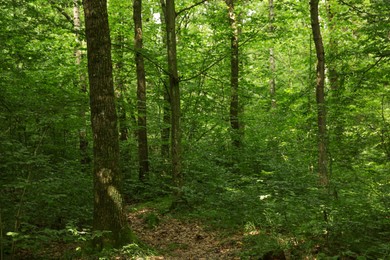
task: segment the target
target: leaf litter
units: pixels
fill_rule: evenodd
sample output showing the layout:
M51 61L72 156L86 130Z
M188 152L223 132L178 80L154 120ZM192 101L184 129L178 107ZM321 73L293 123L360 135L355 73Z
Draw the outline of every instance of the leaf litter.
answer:
M131 223L132 230L138 237L142 241L157 250L160 255L147 258L156 260L169 259L241 259L238 255L241 248L242 235L236 235L225 238L216 231L205 230L205 228L200 222L194 221L176 219L171 216L158 214L151 209L143 209L129 214L128 218Z

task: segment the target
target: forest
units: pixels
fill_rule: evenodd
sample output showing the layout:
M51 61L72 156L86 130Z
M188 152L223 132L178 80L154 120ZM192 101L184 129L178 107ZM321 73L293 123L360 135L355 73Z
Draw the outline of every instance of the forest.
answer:
M315 259L390 259L390 0L384 0L43 0L0 0L0 259Z

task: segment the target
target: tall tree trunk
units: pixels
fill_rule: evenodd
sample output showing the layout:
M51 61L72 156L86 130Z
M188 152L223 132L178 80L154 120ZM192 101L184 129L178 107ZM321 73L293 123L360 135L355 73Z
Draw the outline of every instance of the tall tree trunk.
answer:
M142 37L142 18L141 14L142 10L142 0L133 0L133 16L135 27L134 46L135 44L135 57L137 77L137 97L138 119L138 145L139 167L139 180L144 181L147 176L149 169L148 146L147 134L146 95L146 84L144 62L142 51L143 46Z
M175 191L176 203L182 198L182 189L183 181L182 170L181 137L181 133L180 122L181 118L180 99L180 93L178 72L177 65L176 37L175 22L176 18L175 5L174 0L167 0L163 5L165 17L167 44L168 66L169 78L171 113L171 146L172 174L175 187Z
M333 58L333 59L327 61L328 73L328 77L330 85L331 90L335 90L337 91L339 87L339 76L336 67L336 58L338 54L338 44L335 35L335 27L336 29L334 18L334 14L332 10L333 8L334 2L332 1L328 1L327 10L328 19L329 25L329 50L331 50L331 54Z
M170 152L169 146L170 134L171 128L170 130L171 121L170 100L169 90L166 87L164 83L163 106L163 126L161 132L161 137L162 141L161 148L161 154L164 159L168 159L169 157L169 150Z
M225 0L228 7L229 18L231 29L231 84L231 90L230 113L230 121L232 132L232 143L234 147L238 148L241 146L242 138L241 128L239 120L239 96L238 94L239 82L239 33L238 22L234 6L234 0Z
M126 92L125 81L123 76L124 58L124 52L123 48L124 44L124 37L122 32L119 32L116 38L117 47L113 51L117 60L114 65L116 73L116 76L114 77L115 91L117 99L118 121L119 125L120 141L127 141L129 133L128 132L127 114L125 102L125 90Z
M270 72L271 76L269 81L269 85L271 101L271 107L274 108L276 107L276 101L275 96L276 90L275 69L275 63L274 50L272 46L269 50L270 58L269 57L270 68ZM269 21L270 25L269 30L272 36L274 32L275 28L274 27L274 16L275 18L274 9L274 4L273 0L269 0Z
M164 160L168 160L170 157L169 153L170 151L169 143L170 139L171 126L170 93L169 87L164 74L164 78L162 78L163 86L164 84L163 97L163 123L161 131L161 155ZM161 2L162 10L161 14L160 14L164 21L165 21L165 2L164 0L160 0ZM167 45L167 38L165 34L162 39L164 46L166 46ZM166 28L164 23L161 23L162 32L166 32Z
M74 50L75 55L77 68L79 72L79 77L78 82L81 95L85 95L87 91L86 79L83 73L80 69L81 65L82 57L81 46L81 42L79 34L81 26L80 19L80 10L78 0L73 0L73 21L75 33L76 43L75 52ZM88 141L86 131L86 124L85 126L86 121L85 116L86 108L83 101L80 107L80 115L82 122L82 126L79 130L79 138L80 158L80 162L82 166L82 171L86 170L85 165L89 163L91 159L89 158L88 151Z
M117 126L117 118L115 106L115 99L113 83L110 34L108 22L107 5L106 0L84 0L84 6L88 61L88 70L90 91L91 120L93 135L94 167L93 171L94 183L94 198L93 229L101 231L111 231L105 235L95 240L95 246L101 248L107 245L112 246L119 246L128 241L130 233L126 224L123 208L122 196L120 187L121 177L121 173L119 165L119 138Z
M327 156L327 146L326 141L327 137L326 128L326 118L325 95L324 91L325 83L325 55L323 43L321 35L319 20L319 10L318 6L319 0L310 0L310 7L311 23L313 39L314 40L317 58L317 67L316 71L317 75L316 86L316 96L318 119L318 169L320 184L326 186L329 181L328 176L327 165L328 161Z
M327 15L329 42L328 41L329 51L326 64L327 68L327 77L330 89L328 100L329 108L332 112L327 115L328 120L329 120L333 130L328 132L328 147L329 161L328 174L331 175L333 162L338 163L344 161L342 158L345 153L343 142L343 133L344 129L343 116L340 112L340 107L342 103L341 98L342 89L339 84L339 75L337 69L338 43L335 35L336 23L333 10L335 7L336 2L331 0L327 1ZM331 143L332 143L338 147L331 146Z

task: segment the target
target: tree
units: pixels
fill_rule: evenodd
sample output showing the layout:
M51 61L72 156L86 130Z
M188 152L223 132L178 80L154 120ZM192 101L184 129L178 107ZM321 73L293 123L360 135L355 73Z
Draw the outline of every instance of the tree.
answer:
M135 34L134 38L135 52L135 57L137 77L137 97L138 119L138 145L139 167L139 176L140 180L144 181L149 170L148 147L147 128L146 105L146 84L145 73L144 60L142 52L143 47L142 36L142 0L133 0L133 17L135 26L134 28Z
M225 0L228 7L228 12L231 30L231 40L230 38L231 46L231 56L230 54L231 70L230 80L231 88L230 113L230 121L232 132L232 143L234 147L238 148L241 146L242 140L241 126L239 120L239 96L238 92L239 86L239 32L240 32L237 15L235 11L234 0Z
M80 31L81 27L80 18L80 10L78 0L73 0L73 21L75 33L76 42L77 46L75 48L75 52L76 64L77 68L80 72L78 83L79 83L81 95L84 97L87 91L86 87L86 81L84 73L80 69L81 66L82 56L81 48L82 42L80 38ZM90 162L90 158L88 154L88 144L87 133L85 123L85 119L86 107L81 103L80 110L80 114L83 124L79 132L79 137L80 157L81 155L80 161L82 165L88 164Z
M169 84L164 70L159 68L159 77L162 84L162 92L163 101L161 107L162 107L163 115L161 129L160 133L161 139L161 155L164 160L168 160L170 157L170 139L171 127L170 94ZM160 27L162 36L161 39L163 47L166 48L167 44L166 42L167 40L165 23L161 22ZM161 0L161 11L159 12L160 18L165 22L165 1Z
M174 0L166 0L166 2L162 1L162 6L165 18L167 46L167 52L169 80L169 88L171 111L171 145L172 175L176 191L175 192L175 196L177 200L181 200L182 191L181 191L183 183L182 169L181 138L181 127L180 122L181 118L179 78L178 74L177 61L176 38L176 17L175 4Z
M85 23L87 44L88 64L88 71L90 90L91 120L93 136L94 166L93 172L94 182L94 197L93 228L97 231L110 231L110 233L99 238L95 241L95 245L101 248L107 245L120 246L129 239L129 231L126 224L123 210L121 188L120 190L121 176L119 165L119 136L117 126L117 120L113 82L111 54L111 44L107 10L107 4L105 0L85 0L84 5Z
M276 107L276 103L275 94L276 90L275 69L275 65L274 48L270 46L269 52L270 56L269 57L269 62L270 72L271 76L269 81L269 85L271 100L271 106L272 108ZM273 0L269 0L269 20L270 26L269 24L269 29L271 36L271 38L275 30L274 24L275 17L274 8L274 4Z
M311 0L310 5L311 25L313 38L315 45L317 60L317 67L316 71L317 75L316 82L316 92L317 112L318 140L318 171L321 185L327 185L329 181L328 179L327 166L328 161L327 157L326 132L326 118L325 95L324 89L325 87L325 55L323 43L320 29L319 18L319 10L318 6L319 0Z

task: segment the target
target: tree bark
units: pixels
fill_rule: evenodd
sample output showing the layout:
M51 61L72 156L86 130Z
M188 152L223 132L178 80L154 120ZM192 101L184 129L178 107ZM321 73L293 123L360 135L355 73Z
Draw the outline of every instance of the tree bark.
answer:
M169 159L169 154L170 150L169 145L170 135L171 127L170 129L171 121L170 100L169 90L165 89L165 85L164 84L163 105L163 126L161 132L162 145L161 146L161 154L164 159Z
M271 101L271 107L274 108L276 107L276 101L275 97L276 91L275 68L275 63L274 50L272 46L269 50L270 57L269 58L270 68L270 72L271 76L269 81L269 85ZM275 29L273 24L275 15L274 12L274 4L273 0L269 0L269 21L270 25L269 30L272 37L273 34Z
M126 103L125 96L126 86L125 81L123 76L124 60L124 51L123 47L125 43L124 42L124 37L122 32L119 32L116 38L117 47L112 51L116 56L117 60L114 65L116 73L116 77L114 77L115 90L117 101L118 118L119 128L119 133L120 131L119 137L120 141L127 141L129 136L128 126L127 119L127 111L125 103Z
M230 81L231 85L230 115L230 122L232 131L232 135L231 135L233 147L239 148L241 146L241 142L242 137L241 128L239 120L239 96L238 94L239 82L239 34L238 21L235 12L234 4L234 0L225 0L228 7L228 12L231 29L231 77Z
M329 183L327 165L328 164L327 153L327 146L326 141L327 137L326 122L326 116L325 95L324 90L325 84L325 55L322 37L321 34L319 20L319 10L318 6L319 0L310 0L310 7L311 23L313 39L314 40L317 58L317 66L316 71L317 75L316 86L316 96L318 124L318 171L320 183L325 186Z
M169 87L164 75L162 79L163 85L164 86L163 93L163 123L161 131L161 155L164 160L168 160L170 157L170 147L169 143L170 139L171 126L170 93ZM165 11L166 7L165 2L164 0L161 0L162 11L160 15L163 17L164 22L165 20ZM167 38L165 34L163 37L163 43L165 47L167 45ZM163 22L161 24L162 32L163 30L166 34L166 28Z
M331 50L331 53L334 58L329 61L330 60L327 61L328 73L328 77L330 85L331 90L333 90L338 91L339 87L339 76L336 67L336 61L335 57L337 57L338 53L338 43L335 36L335 30L336 28L334 18L334 14L332 10L333 8L334 3L331 1L329 1L327 7L327 11L329 26L329 50Z
M135 27L134 26L135 34L134 38L135 52L135 56L137 79L137 98L138 120L138 145L139 167L139 179L144 182L146 177L149 171L148 144L147 133L147 118L146 111L147 113L146 98L146 82L145 75L144 60L142 52L143 45L142 34L142 0L133 0L133 16Z
M166 0L164 13L165 15L166 30L167 44L168 66L169 77L170 93L171 115L171 146L172 174L175 187L175 193L176 201L181 200L183 180L182 171L181 137L181 133L180 122L181 118L180 97L179 79L177 65L176 36L176 19L175 4L174 0Z
M88 61L88 70L90 90L91 122L93 135L94 167L93 171L94 187L94 198L93 229L100 231L111 231L108 233L98 238L94 241L96 246L100 249L107 245L117 247L130 240L130 233L127 227L123 211L122 196L120 186L121 178L121 174L119 166L119 136L117 126L117 116L115 106L115 100L113 83L110 33L108 23L107 5L106 0L84 0L84 6Z
M76 46L74 51L75 57L75 61L79 72L79 76L78 83L81 95L85 95L87 91L86 80L85 75L79 70L81 65L82 57L81 46L81 42L79 34L81 26L80 19L80 10L78 0L73 0L73 21L75 33L76 42ZM79 138L80 158L80 162L82 166L82 170L85 171L86 169L86 164L89 164L91 160L88 154L88 143L86 127L85 122L86 121L85 116L86 108L83 101L80 105L80 115L82 122L82 126L79 130Z

